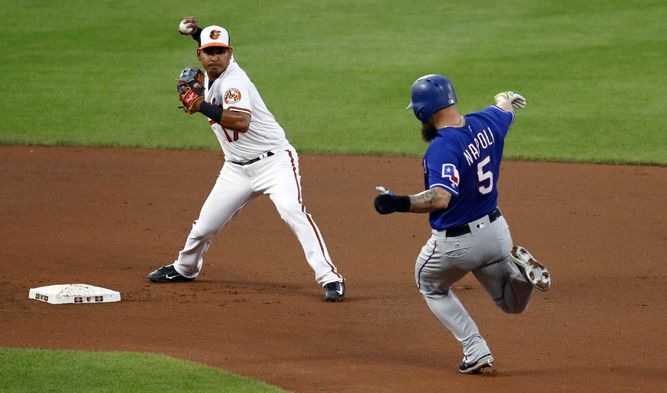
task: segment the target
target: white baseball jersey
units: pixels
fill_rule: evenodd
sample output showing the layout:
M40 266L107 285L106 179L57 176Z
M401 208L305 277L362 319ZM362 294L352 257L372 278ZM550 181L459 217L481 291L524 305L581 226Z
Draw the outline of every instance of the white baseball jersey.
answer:
M219 141L227 161L244 162L255 158L268 151L284 149L289 145L285 133L263 101L258 91L247 75L233 59L219 78L208 88L208 76L204 82L207 87L205 97L206 101L225 110L245 112L251 115L248 132L244 133L225 128L209 119L211 126Z

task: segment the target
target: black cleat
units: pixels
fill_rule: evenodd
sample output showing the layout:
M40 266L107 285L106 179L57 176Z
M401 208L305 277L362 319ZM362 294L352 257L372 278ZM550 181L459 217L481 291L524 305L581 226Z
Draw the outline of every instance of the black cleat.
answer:
M181 282L185 282L192 281L194 278L188 278L178 273L175 269L173 265L168 265L159 268L150 273L148 277L151 282L158 283Z
M341 281L337 281L335 282L331 282L324 285L324 295L325 301L332 302L339 302L344 300L345 296L345 283Z
M481 357L475 361L471 363L462 362L459 367L459 372L466 374L476 374L480 373L483 368L492 367L493 365L494 359L490 353Z

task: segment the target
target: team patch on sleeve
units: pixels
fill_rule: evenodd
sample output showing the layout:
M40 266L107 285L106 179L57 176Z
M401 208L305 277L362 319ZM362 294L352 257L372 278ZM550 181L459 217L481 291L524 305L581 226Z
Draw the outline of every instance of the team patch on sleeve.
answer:
M459 177L459 172L455 165L449 163L445 163L442 167L442 175L441 175L443 179L449 179L453 187L458 187L460 178Z
M241 93L238 89L234 88L230 88L225 92L224 96L224 100L225 104L230 105L237 103L241 100Z

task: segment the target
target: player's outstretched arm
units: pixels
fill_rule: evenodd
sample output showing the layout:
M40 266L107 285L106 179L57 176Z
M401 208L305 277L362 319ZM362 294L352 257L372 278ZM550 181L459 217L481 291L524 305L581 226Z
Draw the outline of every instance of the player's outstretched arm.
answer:
M496 94L494 97L496 105L500 108L506 111L514 111L514 109L523 109L526 105L526 100L523 96L512 91L507 91Z
M417 194L410 195L410 212L423 213L446 209L448 206L452 196L449 192L442 188L438 187L434 187Z
M383 187L375 187L381 193L374 200L374 207L379 214L388 214L396 212L406 212L423 213L446 209L451 199L452 195L442 188L436 187L430 189L416 194L404 196L398 196L387 190Z

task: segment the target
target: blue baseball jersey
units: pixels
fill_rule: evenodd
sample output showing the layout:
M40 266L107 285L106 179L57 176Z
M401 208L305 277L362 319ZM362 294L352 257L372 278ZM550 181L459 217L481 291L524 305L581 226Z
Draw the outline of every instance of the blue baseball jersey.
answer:
M490 106L482 111L471 113L465 116L466 125L459 127L448 127L438 130L436 137L431 141L423 159L426 189L441 187L453 195L447 209L430 212L429 220L433 229L443 230L465 224L480 218L496 209L498 194L496 186L499 177L505 137L514 119L514 112L505 111L496 106Z

